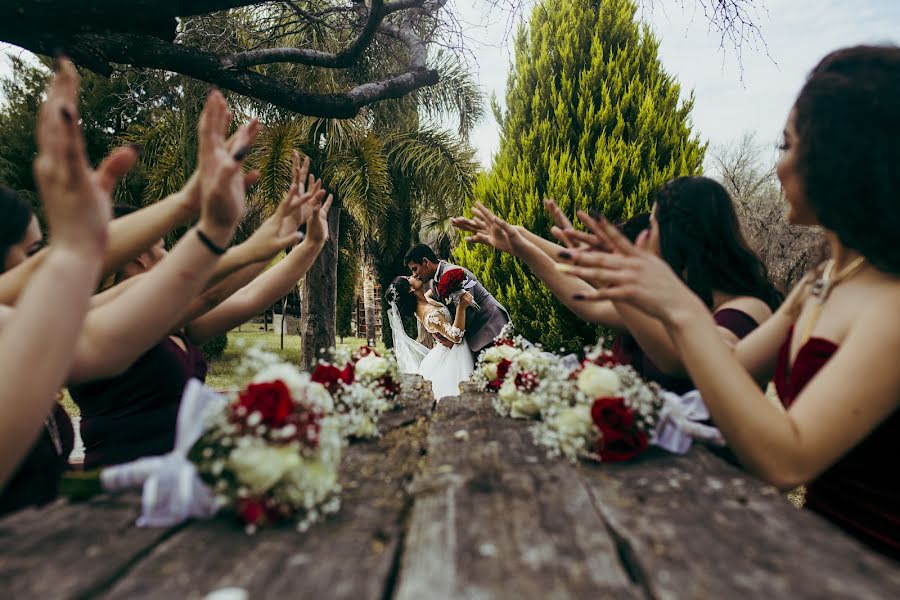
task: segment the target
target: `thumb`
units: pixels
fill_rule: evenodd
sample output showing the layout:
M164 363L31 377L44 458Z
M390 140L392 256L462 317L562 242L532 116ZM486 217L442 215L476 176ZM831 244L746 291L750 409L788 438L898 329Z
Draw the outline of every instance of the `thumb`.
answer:
M138 159L139 153L137 146L130 145L117 148L108 155L97 168L96 173L99 179L100 186L106 191L111 193L113 189L118 182L134 165Z

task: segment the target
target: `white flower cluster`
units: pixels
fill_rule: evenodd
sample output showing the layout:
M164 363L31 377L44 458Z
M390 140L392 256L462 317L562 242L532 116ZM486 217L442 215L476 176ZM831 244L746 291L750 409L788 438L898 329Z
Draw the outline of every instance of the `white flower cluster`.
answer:
M561 396L571 395L569 377L571 370L559 356L542 350L536 345L521 351L510 360L509 369L498 391L493 403L499 415L525 419L539 418L548 406L558 401Z

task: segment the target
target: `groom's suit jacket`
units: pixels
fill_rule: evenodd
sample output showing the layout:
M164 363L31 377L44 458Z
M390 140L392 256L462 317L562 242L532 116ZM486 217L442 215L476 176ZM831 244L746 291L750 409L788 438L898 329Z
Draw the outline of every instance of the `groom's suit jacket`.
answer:
M466 312L466 331L465 336L471 351L477 353L489 346L502 329L510 320L507 310L489 293L470 271L444 261L440 261L435 274L430 283L430 287L434 298L442 302L446 300L438 295L437 282L446 271L454 269L462 269L470 280L474 281L476 285L468 290L472 295L476 303L480 306L480 310L469 307Z

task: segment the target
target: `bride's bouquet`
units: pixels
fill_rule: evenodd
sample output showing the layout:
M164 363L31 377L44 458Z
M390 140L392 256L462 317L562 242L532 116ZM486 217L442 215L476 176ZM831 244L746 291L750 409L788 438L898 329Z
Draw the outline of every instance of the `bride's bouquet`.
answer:
M720 443L721 437L716 429L698 422L709 416L697 392L682 396L663 391L657 383L644 381L632 367L615 362L609 354L599 347L590 352L579 368L570 373L567 384L560 387L561 393L545 405L541 421L531 427L535 442L547 448L550 456L564 456L573 461L580 457L606 462L618 462L632 459L646 451L651 444L675 453L682 454L688 450L694 437Z
M458 304L461 296L466 292L475 286L477 282L468 277L463 269L457 268L445 271L439 280L437 286L438 295L442 298L446 304L454 303ZM469 305L476 310L480 310L480 306L473 300Z
M93 479L103 491L114 492L143 487L142 512L138 526L170 526L191 518L210 518L222 509L233 512L242 520L249 534L260 526L283 521L294 521L301 532L326 515L340 508L338 474L343 443L338 421L333 415L333 401L327 390L291 365L280 362L275 355L251 349L241 369L254 372L248 384L229 399L192 380L187 384L179 411L174 451L166 455L146 458L71 478L66 487L83 486Z
M400 391L400 376L397 362L390 350L383 356L369 346L363 346L354 351L334 349L330 350L330 360L320 360L311 376L312 381L322 384L334 398L335 412L342 434L346 437L368 438L378 436L377 422L383 413L395 407Z

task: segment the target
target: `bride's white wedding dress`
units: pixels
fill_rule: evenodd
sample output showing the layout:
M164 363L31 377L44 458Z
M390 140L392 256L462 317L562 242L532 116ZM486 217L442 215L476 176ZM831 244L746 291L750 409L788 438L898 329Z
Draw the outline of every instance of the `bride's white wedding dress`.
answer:
M453 326L449 310L442 303L429 303L429 309L425 316L423 324L428 333L441 335L455 344L449 348L436 342L434 346L425 356L419 366L419 374L432 383L434 399L460 395L459 384L469 379L474 369L474 361L463 331Z

